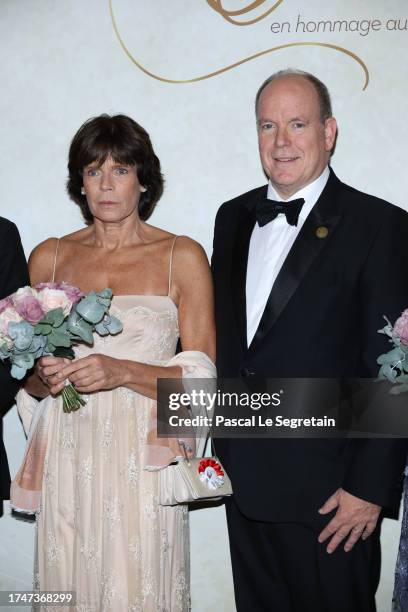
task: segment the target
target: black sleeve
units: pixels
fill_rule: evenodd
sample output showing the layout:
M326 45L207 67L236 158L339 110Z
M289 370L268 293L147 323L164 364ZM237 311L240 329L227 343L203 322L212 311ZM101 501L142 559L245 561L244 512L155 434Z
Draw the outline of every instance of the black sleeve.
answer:
M18 230L16 226L11 222L0 217L0 300L8 296L21 287L29 284L29 278L27 266ZM1 416L6 411L18 391L19 386L18 382L11 377L7 366L0 361L0 406Z
M384 314L394 323L396 319L408 305L408 213L393 206L387 206L388 215L383 219L365 266L361 286L361 319L362 330L361 353L362 369L367 377L376 377L379 369L376 360L379 355L388 351L389 346L384 335L376 332L385 325ZM361 439L353 441L354 454L343 484L344 489L355 495L384 507L395 508L399 502L403 472L408 447L406 439Z
M218 209L214 223L213 244L213 248L211 258L211 268L214 274L216 263L216 259L218 254L217 249L219 239L220 227L222 224L221 218L222 219L224 208L224 204Z

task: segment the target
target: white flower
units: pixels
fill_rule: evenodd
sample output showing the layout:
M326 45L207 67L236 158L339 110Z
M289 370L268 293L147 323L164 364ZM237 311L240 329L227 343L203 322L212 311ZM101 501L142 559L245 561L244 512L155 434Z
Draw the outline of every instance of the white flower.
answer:
M14 322L18 323L22 321L22 318L16 311L13 307L9 307L0 314L0 335L5 338L8 334L8 325L10 322ZM6 338L5 339L7 342Z
M45 288L40 291L38 295L38 299L44 312L48 312L51 310L58 308L62 308L65 316L66 316L70 313L72 306L72 302L67 296L64 291L56 289Z
M30 286L26 286L19 289L14 293L12 297L14 306L17 308L27 297L33 297L38 299L38 292Z
M13 345L13 342L9 336L5 335L0 332L0 347L5 344L9 350L10 349L11 349Z

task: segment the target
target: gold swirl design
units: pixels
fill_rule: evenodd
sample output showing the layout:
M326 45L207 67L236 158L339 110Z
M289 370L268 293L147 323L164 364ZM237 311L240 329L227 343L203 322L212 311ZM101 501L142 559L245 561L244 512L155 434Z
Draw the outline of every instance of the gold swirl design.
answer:
M266 1L264 0L255 0L248 5L248 6L238 10L233 11L224 9L222 5L222 0L207 0L208 5L230 23L240 26L250 25L258 22L263 19L275 10L284 0L277 0L273 6L265 12L256 18L244 21L236 20L232 18L249 12L258 7Z
M369 73L366 65L361 58L351 51L335 44L320 42L293 42L280 45L261 51L212 72L188 79L176 80L178 79L170 79L153 73L138 62L126 46L120 34L115 18L112 4L114 0L109 0L109 6L112 23L116 36L120 45L125 53L132 62L135 65L143 72L152 78L165 83L176 84L187 84L202 81L219 75L255 59L283 49L294 47L309 46L314 46L332 49L340 52L355 60L360 65L363 70L365 79L363 87L363 91L367 88L369 81Z

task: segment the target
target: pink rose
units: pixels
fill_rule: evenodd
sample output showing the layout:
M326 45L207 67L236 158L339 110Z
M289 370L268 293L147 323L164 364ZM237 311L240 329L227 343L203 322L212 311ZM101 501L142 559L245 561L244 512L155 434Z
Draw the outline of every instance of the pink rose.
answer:
M50 283L52 282L44 283L39 283L34 288L40 292L46 289L63 290L69 300L74 304L78 302L85 294L78 288L67 283L64 281L60 283Z
M76 304L85 294L78 288L74 286L69 285L68 283L63 282L59 284L58 288L64 291L69 300L74 304Z
M58 283L51 282L43 283L36 284L34 288L38 291L40 291L44 289L44 288L57 289L59 288Z
M31 296L27 296L22 300L16 308L17 312L23 317L23 319L32 324L38 323L44 316L44 312L39 302L35 297Z
M38 299L43 311L46 313L50 311L57 308L62 308L65 317L70 313L73 303L67 296L64 291L57 289L52 289L46 287L40 291L38 295Z
M10 296L0 300L0 314L5 310L13 305L13 301L11 297Z
M13 303L14 307L17 308L27 297L31 298L32 297L36 298L37 296L37 291L33 288L29 286L26 286L19 289L11 296Z
M17 323L22 321L22 317L18 314L14 307L10 306L4 310L0 315L0 335L4 336L8 336L8 324L11 322L17 322Z
M35 324L43 317L44 313L37 298L37 291L29 286L27 286L17 290L17 291L12 297L14 307L23 319L30 323Z
M32 297L32 296L36 297L37 295L37 291L33 288L29 286L24 286L26 287L19 288L11 297L15 306L17 304L21 301L26 297L28 296Z
M406 309L397 320L394 326L393 332L401 339L401 343L408 346L408 309Z

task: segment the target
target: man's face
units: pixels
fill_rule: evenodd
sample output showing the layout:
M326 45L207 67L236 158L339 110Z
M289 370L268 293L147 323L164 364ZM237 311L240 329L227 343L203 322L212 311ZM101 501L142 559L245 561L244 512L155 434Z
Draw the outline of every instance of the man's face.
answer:
M265 172L281 197L286 199L302 188L314 181L322 172L328 162L331 150L334 145L337 126L334 118L326 119L324 125L320 119L320 110L318 97L313 85L304 77L295 75L281 77L272 82L263 90L259 100L257 115L258 138L261 161Z

